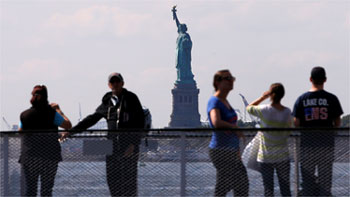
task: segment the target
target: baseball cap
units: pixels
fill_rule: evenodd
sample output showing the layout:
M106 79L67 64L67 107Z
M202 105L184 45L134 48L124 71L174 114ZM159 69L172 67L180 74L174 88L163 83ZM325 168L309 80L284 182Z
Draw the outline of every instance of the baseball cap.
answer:
M123 82L123 78L121 74L116 72L114 72L110 74L108 78L108 82L111 82L112 79L116 77L118 79L122 82Z
M322 80L326 79L326 73L324 68L322 67L314 67L311 72L311 78L317 80Z

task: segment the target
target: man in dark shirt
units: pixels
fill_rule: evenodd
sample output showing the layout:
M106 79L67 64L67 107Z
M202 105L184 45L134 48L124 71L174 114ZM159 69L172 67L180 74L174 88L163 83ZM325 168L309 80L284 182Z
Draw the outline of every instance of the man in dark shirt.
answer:
M334 157L334 132L326 131L321 131L315 132L305 131L301 133L301 144L300 148L301 154L301 170L303 191L302 196L331 196L332 178L332 172ZM338 98L334 95L324 90L324 84L326 81L326 73L324 68L320 67L315 67L312 69L310 79L312 86L310 90L299 97L296 102L293 109L294 123L296 127L339 127L341 123L340 117L343 112ZM314 176L317 168L318 176Z
M96 109L95 113L89 115L71 129L74 131L82 131L94 125L102 118L106 119L109 130L113 131L119 128L131 128L140 129L144 128L144 113L140 102L137 96L133 93L123 88L124 82L122 75L119 73L111 73L108 78L108 86L112 91L105 94L102 99L102 103ZM142 133L137 133L136 129L134 133L117 133L109 132L107 137L113 141L113 154L106 157L106 167L107 181L111 196L137 196L137 165L139 153L139 146L141 139Z

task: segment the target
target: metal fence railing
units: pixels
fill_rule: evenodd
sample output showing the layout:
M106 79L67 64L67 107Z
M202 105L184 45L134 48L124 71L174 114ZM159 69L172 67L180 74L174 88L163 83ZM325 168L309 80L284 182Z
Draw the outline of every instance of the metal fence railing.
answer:
M137 196L213 196L215 188L217 171L210 159L208 145L210 141L212 129L150 129L147 137L141 140L137 170ZM107 130L96 130L73 135L64 142L60 143L62 160L58 165L58 169L54 181L53 196L110 196L106 175L106 154L113 153L113 145L107 137ZM1 167L1 174L0 188L1 196L22 196L26 187L24 171L19 162L23 140L30 135L33 141L37 140L35 144L41 144L51 133L40 132L36 133L1 132L1 153L0 157ZM350 171L349 128L339 128L337 129L328 129L327 133L332 132L335 138L334 153L334 160L324 153L324 161L331 160L333 164L331 175L332 181L332 196L350 196ZM285 129L252 129L240 129L246 135L246 142L240 141L241 152L255 135L257 131L270 132L291 131L288 140L290 172L289 178L291 193L294 197L300 195L302 183L299 163L303 156L300 150L300 133L305 132L314 133L314 140L318 140L319 133L308 129L295 128ZM264 196L264 188L261 173L247 168L250 196ZM274 180L274 192L275 196L280 196L280 188L276 174ZM52 149L42 147L41 151L51 155L55 154ZM120 136L131 134L124 131L116 135ZM313 160L313 156L308 154L309 160ZM315 173L320 175L320 169ZM39 183L38 190L42 187ZM315 145L314 150L319 148ZM230 191L229 195L233 195Z

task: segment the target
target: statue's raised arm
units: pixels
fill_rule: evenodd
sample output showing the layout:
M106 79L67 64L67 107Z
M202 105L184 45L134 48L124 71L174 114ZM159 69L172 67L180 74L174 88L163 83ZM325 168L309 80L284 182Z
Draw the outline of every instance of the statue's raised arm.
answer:
M174 5L172 9L173 15L173 21L174 19L178 28L179 28L180 23L177 17L176 12L177 11L176 8L178 6Z

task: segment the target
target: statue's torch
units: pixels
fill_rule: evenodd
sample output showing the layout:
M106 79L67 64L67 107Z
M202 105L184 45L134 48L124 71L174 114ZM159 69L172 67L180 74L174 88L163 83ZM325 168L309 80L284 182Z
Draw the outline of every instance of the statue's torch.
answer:
M174 5L171 11L173 12L173 20L177 19L176 18L176 12L177 10L176 9L177 5Z

